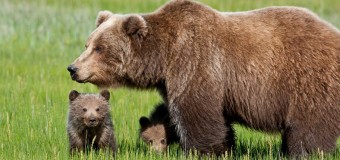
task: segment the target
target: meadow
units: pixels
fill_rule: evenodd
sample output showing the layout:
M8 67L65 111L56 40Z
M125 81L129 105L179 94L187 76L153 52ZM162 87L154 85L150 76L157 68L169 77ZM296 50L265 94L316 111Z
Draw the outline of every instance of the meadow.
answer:
M70 159L68 152L68 141L66 133L66 124L68 105L68 93L73 89L83 92L98 92L97 88L90 84L79 84L71 80L66 68L83 50L87 37L95 27L95 20L99 10L109 10L116 13L143 13L153 11L166 2L166 0L40 0L0 0L0 119L0 159L8 160L25 159ZM155 105L162 101L157 92L153 90L145 91L122 88L111 92L111 110L118 146L117 159L198 159L197 155L193 154L185 155L178 145L171 146L166 154L157 154L151 151L147 147L138 137L139 124L138 120L140 116L148 115ZM221 11L241 11L276 5L287 5L302 6L308 8L339 28L340 24L340 0L334 0L249 0L201 0L206 4ZM223 156L227 159L287 159L280 154L280 134L267 134L248 129L240 126L236 126L237 146L232 154ZM73 159L109 159L111 156L102 151L98 153L90 151L86 154L80 154ZM337 150L331 154L325 154L321 152L306 158L311 159L340 159L340 141L338 141Z

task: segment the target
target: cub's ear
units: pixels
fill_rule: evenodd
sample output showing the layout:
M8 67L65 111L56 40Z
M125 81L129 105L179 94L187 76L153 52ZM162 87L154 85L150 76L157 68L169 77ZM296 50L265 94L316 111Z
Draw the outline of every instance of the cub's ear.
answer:
M145 128L146 127L150 124L150 120L146 117L145 118L144 116L140 118L139 121L141 128Z
M80 93L75 90L72 90L69 94L69 100L72 101L76 99L80 94Z
M100 11L97 16L96 24L96 28L97 27L104 22L113 15L110 11Z
M147 25L145 20L142 16L138 15L130 15L123 23L123 28L127 35L131 36L133 40L137 42L140 46L144 37L147 35L148 31Z
M102 90L100 93L100 95L104 97L107 101L110 99L110 92L109 91L105 89L106 90Z

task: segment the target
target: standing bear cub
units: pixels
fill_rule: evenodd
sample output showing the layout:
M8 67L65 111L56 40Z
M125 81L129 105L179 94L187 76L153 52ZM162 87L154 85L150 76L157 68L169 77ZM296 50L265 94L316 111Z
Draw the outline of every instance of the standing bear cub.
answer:
M150 115L149 118L145 117L144 116L139 119L140 127L140 136L144 142L145 142L152 147L151 148L157 152L162 152L166 151L167 147L171 144L175 142L179 142L179 138L175 130L175 125L171 124L168 108L164 103L156 106Z
M72 154L77 151L84 151L93 147L93 149L97 150L101 148L108 149L114 154L116 150L116 142L115 140L113 126L110 115L109 104L110 93L106 90L101 91L100 94L91 94L79 93L74 90L70 92L69 97L70 102L69 106L68 121L67 130L69 141L70 153Z
M91 83L101 88L124 86L145 89L156 88L163 98L165 104L169 107L170 119L175 124L181 145L186 150L195 149L202 153L222 154L226 151L233 148L235 139L232 127L233 123L239 123L250 128L266 132L276 132L282 134L282 152L291 155L305 155L319 150L325 152L334 151L340 130L340 31L307 9L296 7L271 7L244 12L228 13L218 11L198 2L187 0L172 0L154 12L145 14L129 14L125 15L113 14L108 11L99 12L96 23L97 28L92 32L87 41L85 50L68 68L73 80L82 83Z

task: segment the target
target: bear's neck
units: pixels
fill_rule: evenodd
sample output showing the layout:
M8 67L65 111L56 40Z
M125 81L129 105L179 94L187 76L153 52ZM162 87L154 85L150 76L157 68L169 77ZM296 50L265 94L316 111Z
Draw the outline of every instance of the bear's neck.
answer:
M152 21L153 20L148 21L150 17L145 16L149 28L148 30L148 34L143 40L140 47L134 48L134 53L133 61L128 64L127 68L128 74L127 72L127 77L124 77L125 84L129 87L146 89L149 88L158 88L158 86L164 84L166 66L167 46L164 44L167 44L166 39L160 39L159 32L154 28L158 28L157 24Z

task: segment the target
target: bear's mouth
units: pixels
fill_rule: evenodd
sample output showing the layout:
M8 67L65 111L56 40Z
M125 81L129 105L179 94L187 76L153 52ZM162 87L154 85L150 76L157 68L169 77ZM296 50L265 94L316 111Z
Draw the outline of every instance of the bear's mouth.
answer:
M88 81L93 75L92 75L85 79L80 79L78 75L75 73L74 74L70 74L72 80L73 80L79 83L87 83Z
M71 79L75 81L78 81L78 75L75 73L71 74L73 73L70 73Z
M75 73L73 74L71 74L71 76L72 80L77 82L80 83L85 83L85 81L84 80L80 80L78 75Z
M92 128L97 127L99 123L97 122L89 122L84 124L86 125L86 126L90 128Z
M92 128L97 126L97 124L92 123L88 123L90 124L87 124L87 128L88 127Z

